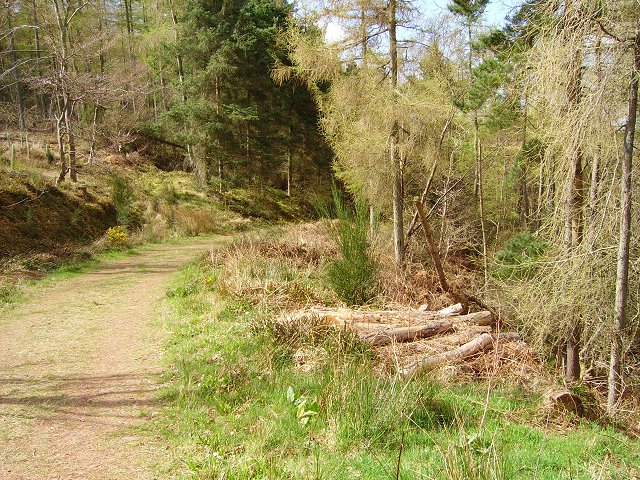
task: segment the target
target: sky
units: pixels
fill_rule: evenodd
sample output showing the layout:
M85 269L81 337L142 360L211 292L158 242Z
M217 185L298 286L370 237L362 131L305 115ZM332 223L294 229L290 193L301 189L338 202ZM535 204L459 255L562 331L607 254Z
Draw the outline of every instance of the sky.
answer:
M511 14L518 5L522 4L522 0L490 0L484 15L484 20L488 26L500 26L504 24L505 17ZM449 0L417 0L415 4L425 15L437 15L442 12L446 11ZM342 29L338 24L331 22L326 27L325 40L330 43L341 39L342 35Z

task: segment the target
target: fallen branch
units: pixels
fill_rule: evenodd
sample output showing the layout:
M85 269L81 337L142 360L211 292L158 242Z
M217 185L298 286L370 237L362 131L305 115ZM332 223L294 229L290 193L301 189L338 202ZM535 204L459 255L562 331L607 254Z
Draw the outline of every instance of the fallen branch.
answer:
M445 321L441 321L428 324L405 327L399 327L382 329L378 329L374 331L365 333L359 333L360 338L374 346L383 346L395 342L411 342L429 337L453 330L453 326L451 322Z
M418 310L404 311L359 311L342 308L330 308L314 307L308 310L301 311L291 317L290 320L294 320L307 317L314 317L327 323L343 327L351 327L357 324L377 324L378 328L383 327L383 328L408 324L417 325L423 325L436 320L452 320L456 318L464 319L465 316L458 317L458 313L462 312L462 305L457 304L438 311L422 311Z
M450 290L441 262L439 253L434 241L432 233L424 213L421 201L415 201L416 210L421 222L427 243L429 252L432 258L438 277L441 288L445 292L449 292Z
M423 358L411 364L399 372L404 377L410 378L423 371L429 370L445 363L454 363L462 361L466 358L494 347L496 342L502 340L507 341L520 340L520 336L516 333L506 333L496 334L482 333L481 335L459 347L443 353Z
M482 326L493 325L495 322L494 317L492 313L488 311L481 311L479 312L472 313L465 315L458 316L456 317L452 317L452 321L456 324L477 325Z

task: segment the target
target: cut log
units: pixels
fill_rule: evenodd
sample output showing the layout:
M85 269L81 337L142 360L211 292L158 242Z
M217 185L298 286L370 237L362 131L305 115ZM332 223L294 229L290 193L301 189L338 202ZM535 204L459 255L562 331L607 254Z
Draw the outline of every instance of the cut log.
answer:
M424 339L416 343L414 352L421 353L425 356L430 353L433 354L459 347L460 346L476 338L483 333L492 333L491 326L465 326L465 328L450 334L433 338ZM454 324L454 329L457 327Z
M460 362L466 358L489 349L493 348L496 342L502 340L506 341L515 340L519 340L520 336L516 333L506 333L496 334L482 333L481 335L459 347L449 351L436 355L426 357L415 362L400 371L401 376L411 377L422 371L429 370L445 363Z
M471 313L466 315L462 315L457 317L452 317L452 321L457 324L478 325L482 326L491 325L494 323L494 318L492 313L488 311L481 311L479 312Z
M308 310L301 311L289 318L289 321L312 317L315 317L328 323L342 327L348 327L354 324L364 324L368 323L382 325L385 327L389 325L421 325L429 323L436 320L453 320L462 309L460 303L439 311L358 311L342 308L332 308L314 307Z
M585 410L582 400L577 394L567 391L562 391L558 392L550 392L547 397L547 402L551 407L561 411L567 411L579 416L584 416Z
M453 330L453 326L451 322L445 321L432 322L432 323L407 327L398 327L394 328L380 329L370 332L364 332L358 335L360 338L374 346L380 346L387 345L393 342L412 342L421 339L431 337L438 334Z
M463 307L461 303L458 303L440 310L437 312L442 315L450 315L459 314L463 311Z

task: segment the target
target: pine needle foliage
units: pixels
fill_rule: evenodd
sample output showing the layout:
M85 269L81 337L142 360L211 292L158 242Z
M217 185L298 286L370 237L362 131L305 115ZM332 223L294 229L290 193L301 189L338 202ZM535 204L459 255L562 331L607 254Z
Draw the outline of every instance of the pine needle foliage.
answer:
M119 225L123 225L127 226L131 224L134 218L133 206L134 198L134 191L132 185L126 177L120 176L113 176L112 181L112 186L111 199L116 212L116 221Z
M368 236L369 227L367 206L361 201L357 201L352 209L344 202L339 191L334 186L333 191L333 200L337 221L333 229L335 240L339 248L340 258L329 263L327 270L327 278L332 288L341 300L350 305L362 305L371 300L377 293L377 268L371 254Z

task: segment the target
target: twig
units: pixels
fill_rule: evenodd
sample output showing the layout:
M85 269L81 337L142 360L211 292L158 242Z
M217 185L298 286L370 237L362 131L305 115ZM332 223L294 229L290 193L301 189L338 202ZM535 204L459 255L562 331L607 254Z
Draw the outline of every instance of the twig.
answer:
M399 480L400 469L401 465L401 458L403 450L405 434L406 430L403 430L402 433L400 445L398 454L396 472L395 476L395 480Z

